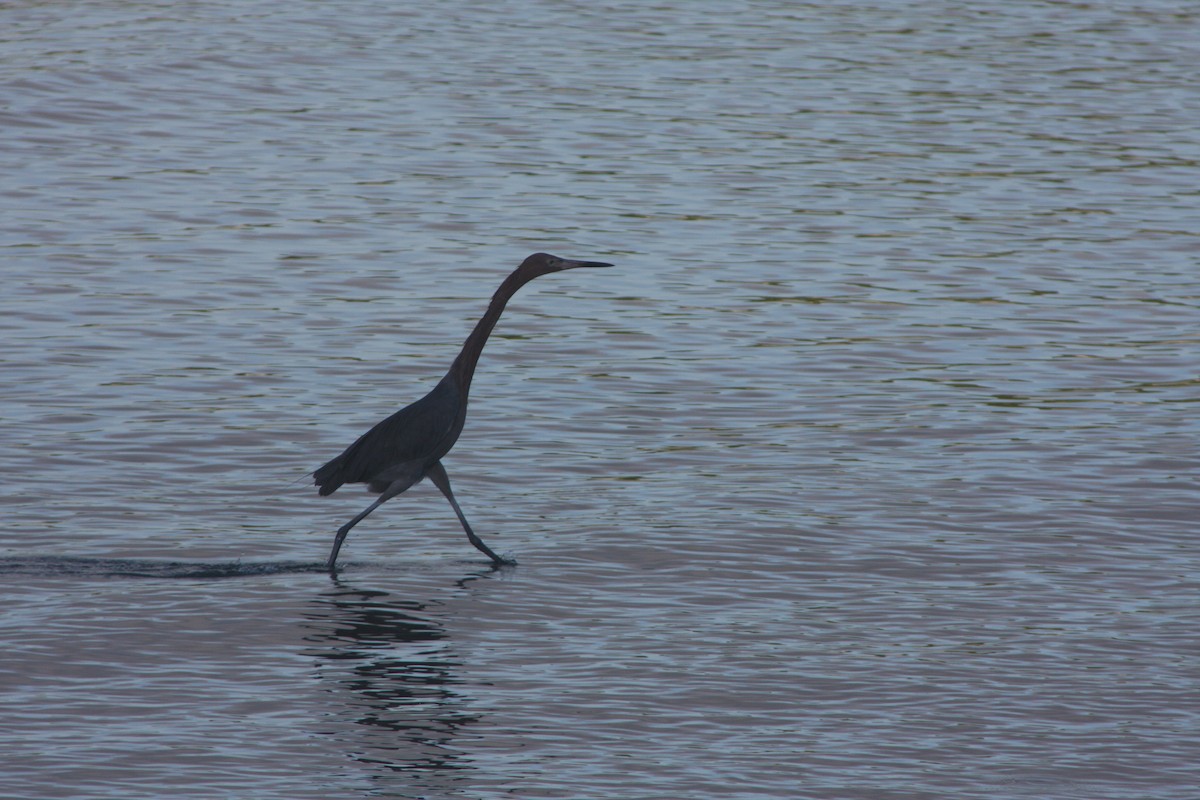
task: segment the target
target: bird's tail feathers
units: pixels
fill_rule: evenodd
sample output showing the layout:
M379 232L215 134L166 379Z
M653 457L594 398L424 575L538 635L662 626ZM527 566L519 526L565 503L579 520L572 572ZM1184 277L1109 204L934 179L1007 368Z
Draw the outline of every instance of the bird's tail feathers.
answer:
M342 476L343 459L339 457L327 463L312 473L314 483L319 489L319 495L326 496L336 491L345 481L343 474Z

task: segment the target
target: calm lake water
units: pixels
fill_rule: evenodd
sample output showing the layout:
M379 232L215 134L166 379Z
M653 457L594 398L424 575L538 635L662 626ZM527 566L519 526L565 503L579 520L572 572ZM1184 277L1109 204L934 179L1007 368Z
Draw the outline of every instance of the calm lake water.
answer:
M1193 800L1200 780L1197 500L1200 365L1199 14L1180 2L622 2L7 3L0 10L0 354L1 798L730 798L1052 798ZM535 250L617 263L616 269L545 276L516 296L482 358L466 432L445 462L466 512L485 541L520 564L496 571L467 543L447 503L427 483L390 502L350 534L336 581L320 571L337 528L372 500L359 486L319 499L304 475L439 379L503 275Z

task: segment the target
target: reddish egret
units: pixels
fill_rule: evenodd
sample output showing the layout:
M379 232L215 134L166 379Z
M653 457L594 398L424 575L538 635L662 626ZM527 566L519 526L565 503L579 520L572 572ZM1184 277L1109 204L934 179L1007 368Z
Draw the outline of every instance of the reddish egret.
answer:
M530 256L500 284L484 314L466 340L461 351L441 381L427 395L378 423L340 454L312 474L322 496L331 494L345 483L365 483L379 498L338 530L327 564L330 573L335 572L338 553L350 529L388 500L402 493L428 476L448 500L471 543L497 565L511 563L497 555L474 533L453 494L448 477L440 461L454 445L464 426L471 380L485 343L509 300L522 286L541 275L580 267L611 267L607 263L564 259L543 253Z

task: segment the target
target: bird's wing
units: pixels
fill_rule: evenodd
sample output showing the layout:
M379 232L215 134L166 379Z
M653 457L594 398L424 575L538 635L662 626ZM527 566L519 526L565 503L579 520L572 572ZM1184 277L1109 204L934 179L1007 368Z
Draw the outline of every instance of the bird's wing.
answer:
M330 494L344 483L367 482L384 470L408 463L439 457L446 450L446 439L461 429L461 405L459 393L448 381L443 381L429 394L381 421L360 437L341 454L317 470L313 475L322 495Z

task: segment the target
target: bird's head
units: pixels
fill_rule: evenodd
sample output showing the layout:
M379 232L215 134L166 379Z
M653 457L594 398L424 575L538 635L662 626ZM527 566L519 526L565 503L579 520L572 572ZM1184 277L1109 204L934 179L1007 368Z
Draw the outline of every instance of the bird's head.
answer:
M526 280L530 280L541 275L571 269L587 267L610 267L614 265L603 262L574 260L566 259L544 253L535 253L524 260L518 270Z

